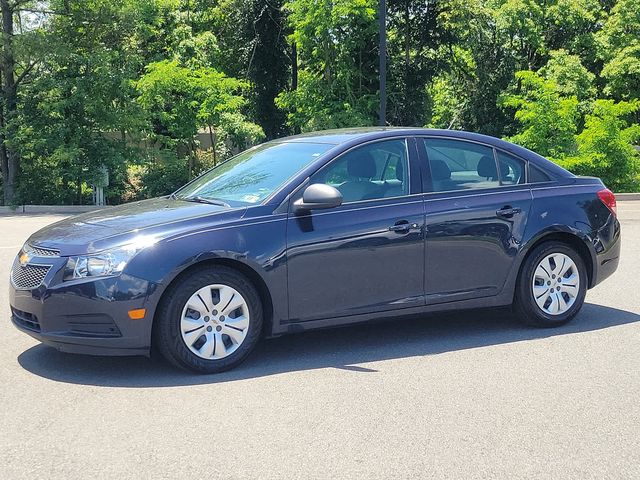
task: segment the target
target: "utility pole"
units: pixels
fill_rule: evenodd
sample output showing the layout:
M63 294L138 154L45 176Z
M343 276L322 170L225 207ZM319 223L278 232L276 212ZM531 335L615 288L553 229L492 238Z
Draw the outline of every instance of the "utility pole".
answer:
M386 126L386 59L387 54L386 23L386 0L379 0L379 10L378 14L379 18L379 64L380 86L380 99L379 122L380 126Z

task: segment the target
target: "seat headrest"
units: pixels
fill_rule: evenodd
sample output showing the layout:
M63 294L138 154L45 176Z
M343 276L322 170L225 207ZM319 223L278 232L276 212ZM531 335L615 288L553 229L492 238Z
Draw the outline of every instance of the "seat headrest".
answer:
M479 176L494 179L498 177L495 159L486 155L481 157L478 163L477 168L477 172Z
M404 165L401 159L396 164L396 179L400 181L404 181Z
M440 181L447 180L451 178L451 170L445 162L441 160L432 160L430 163L432 179L436 181Z
M376 172L376 167L375 160L371 153L366 150L350 156L347 162L347 169L349 177L365 178L369 179L375 176Z

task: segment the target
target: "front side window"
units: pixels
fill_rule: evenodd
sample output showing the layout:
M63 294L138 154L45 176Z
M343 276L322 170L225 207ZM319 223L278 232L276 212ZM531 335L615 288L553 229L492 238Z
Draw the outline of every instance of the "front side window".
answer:
M424 143L431 172L432 186L434 192L472 189L491 188L500 186L500 180L492 148L470 142L450 139L424 138Z
M180 199L208 202L222 201L232 206L241 206L258 204L273 193L297 173L333 146L329 144L323 144L296 142L284 143L264 144L248 150L215 167L178 191L175 196Z
M409 194L408 163L406 141L402 139L395 139L368 144L355 148L347 152L316 173L310 178L310 183L323 183L333 186L343 194L343 203L401 196Z

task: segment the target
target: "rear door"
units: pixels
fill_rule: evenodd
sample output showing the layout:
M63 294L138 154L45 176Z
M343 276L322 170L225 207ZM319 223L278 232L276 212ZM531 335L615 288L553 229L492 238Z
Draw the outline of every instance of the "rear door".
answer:
M424 137L419 140L419 151L426 167L425 178L425 199L426 222L425 291L427 304L431 304L492 296L500 293L510 271L524 233L531 204L531 193L526 181L526 162L484 144L456 139Z

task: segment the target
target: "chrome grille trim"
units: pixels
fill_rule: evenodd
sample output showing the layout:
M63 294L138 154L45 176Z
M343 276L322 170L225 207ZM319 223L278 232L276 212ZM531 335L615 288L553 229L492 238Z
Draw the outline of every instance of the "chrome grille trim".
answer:
M43 257L60 257L60 250L50 249L29 245L27 247L27 251L32 253L34 256Z
M40 286L49 271L52 267L48 265L42 265L28 264L24 266L20 265L19 261L16 258L11 273L11 283L16 289L27 290L31 290Z

